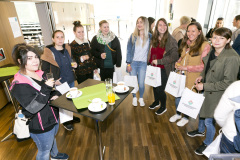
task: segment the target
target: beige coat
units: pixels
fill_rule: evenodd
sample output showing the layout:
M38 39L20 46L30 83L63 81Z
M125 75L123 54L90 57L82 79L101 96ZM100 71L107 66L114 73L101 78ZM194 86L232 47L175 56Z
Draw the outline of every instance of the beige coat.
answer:
M203 54L203 57L205 57L210 49L210 45L209 43L205 41L202 45L199 51L199 55L197 56L192 57L192 56L188 54L190 53L186 53L186 48L183 49L181 56L181 61L180 63L182 66L188 66L188 70L191 70L189 69L190 67L195 70L197 70L193 72L189 71L184 71L184 73L186 76L186 87L190 89L194 86L194 83L197 77L199 77L203 69L203 65L204 65L201 58ZM194 88L193 91L196 92L198 91ZM184 64L185 61L185 65ZM204 52L206 53L203 53Z

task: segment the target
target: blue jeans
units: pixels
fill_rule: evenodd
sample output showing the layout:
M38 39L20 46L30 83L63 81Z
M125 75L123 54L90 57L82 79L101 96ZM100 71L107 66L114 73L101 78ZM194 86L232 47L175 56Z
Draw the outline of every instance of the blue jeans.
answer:
M235 150L234 146L234 143L229 140L223 133L222 136L220 144L220 153L239 153Z
M145 78L147 66L147 62L135 61L134 60L131 64L132 71L130 73L131 76L137 76L138 80L139 89L140 97L141 98L143 98L143 96L145 88ZM136 97L136 94L133 94L133 97Z
M181 112L177 111L177 108L181 99L181 97L176 97L175 100L176 113L179 115L181 115ZM188 116L184 114L183 113L183 117L187 119L190 117Z
M208 145L213 141L215 134L215 120L212 118L199 118L198 130L201 134L202 133L205 131L205 126L206 128L206 137L204 141L204 144Z
M38 149L38 154L37 152L36 160L49 160L50 153L53 157L57 156L58 152L58 150L56 141L55 137L58 131L59 125L60 124L56 124L53 129L47 132L38 134L30 133L30 135L33 140L36 144Z
M74 81L72 82L69 84L68 84L70 88L74 87L75 85Z

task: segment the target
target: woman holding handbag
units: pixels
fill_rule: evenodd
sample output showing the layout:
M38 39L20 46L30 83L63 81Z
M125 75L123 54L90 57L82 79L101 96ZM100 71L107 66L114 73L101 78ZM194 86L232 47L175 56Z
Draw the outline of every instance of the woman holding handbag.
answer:
M155 112L158 115L160 115L167 111L166 106L166 94L164 90L165 88L170 71L174 71L174 66L175 62L179 59L177 48L177 43L175 39L171 36L168 30L168 26L167 21L163 18L162 18L158 20L152 37L152 41L151 46L152 46L151 51L149 62L150 63L160 68L161 68L161 86L157 87L153 87L154 97L154 101L149 107L150 109L154 109L159 106L159 102L161 103L161 107Z
M105 20L103 20L99 22L99 26L100 28L96 36L94 36L91 42L91 52L94 57L97 64L98 68L100 68L100 73L101 81L105 81L105 79L109 78L113 79L114 65L116 65L116 67L121 67L122 56L120 43L118 38L117 37L113 32L109 30L109 23Z
M49 160L49 156L53 159L68 159L68 155L64 153L59 153L58 150L55 136L57 134L59 126L59 118L58 109L53 107L49 105L49 101L57 98L61 93L52 90L54 83L54 79L46 79L45 73L41 70L39 70L40 66L40 55L36 52L34 48L25 44L18 44L14 46L12 54L15 64L19 66L20 68L19 72L15 74L14 79L12 83L11 89L11 93L17 100L21 104L22 108L22 112L26 118L29 118L29 127L30 135L33 140L37 146L38 152L36 158L38 160Z
M128 41L127 46L127 56L126 60L127 66L127 72L132 76L137 76L138 80L139 90L140 95L139 102L141 107L145 106L144 99L143 101L143 96L145 88L145 82L144 84L147 66L147 61L150 45L150 43L152 35L149 31L149 26L148 19L142 16L137 19L136 26L134 31L131 35ZM132 105L134 106L138 106L136 94L133 93L133 98Z
M195 23L190 23L187 27L187 31L179 49L179 53L181 53L181 57L180 58L175 65L175 68L180 71L180 74L182 74L186 75L186 82L185 86L189 89L193 87L195 80L200 74L203 70L204 66L202 59L202 58L206 56L210 49L210 45L205 39L202 32L202 28L200 24L197 22L193 22ZM178 126L182 126L186 125L189 121L188 118L190 118L186 115L184 115L182 119L181 117L181 113L177 111L176 112L176 114L172 116L169 120L171 123L175 122L179 119L181 119L177 124ZM175 104L177 110L178 105L180 101L181 97L176 97L175 100ZM197 90L193 89L194 92L197 92Z
M84 36L84 28L81 23L80 21L75 21L73 22L74 28L73 26L73 31L75 35L75 40L71 42L70 46L71 46L72 57L76 62L78 64L76 70L75 68L75 72L77 79L78 84L79 84L88 79L88 78L93 79L93 71L98 68L97 67L93 57L90 52L90 48L91 49L88 41ZM98 70L94 71L97 72L97 71Z
M200 136L204 136L205 129L206 127L206 137L202 144L194 151L198 155L202 155L202 153L211 142L212 142L215 135L215 121L213 117L215 109L222 95L228 86L235 81L236 81L240 63L239 60L239 55L230 47L231 37L232 33L230 29L222 27L215 30L211 39L213 47L206 57L203 58L204 68L201 74L195 81L195 86L199 92L200 91L204 90L204 94L205 98L200 111L198 129L193 131L188 132L187 135L191 137Z

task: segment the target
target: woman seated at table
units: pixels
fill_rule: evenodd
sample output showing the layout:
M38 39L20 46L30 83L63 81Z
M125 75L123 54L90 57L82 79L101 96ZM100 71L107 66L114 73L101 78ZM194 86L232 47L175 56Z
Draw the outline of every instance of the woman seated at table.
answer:
M17 100L21 104L22 108L22 112L26 118L29 118L29 127L30 135L33 140L37 145L38 151L36 158L38 160L49 160L49 155L53 159L68 159L68 155L64 153L60 153L59 154L55 137L58 131L59 125L59 118L58 109L53 107L49 105L49 101L57 98L60 93L52 90L54 84L54 80L50 79L46 80L44 71L39 70L40 66L40 57L38 53L32 47L25 44L18 44L14 46L12 54L15 64L19 66L20 68L19 72L15 74L14 79L12 83L11 89L11 93Z
M71 60L72 62L71 55L71 49L69 45L68 44L64 44L64 40L65 40L63 31L59 30L57 30L53 33L52 38L53 44L45 47L43 55L41 56L42 62L42 70L47 73L53 73L53 75L55 82L56 80L55 85L60 85L65 82L67 82L70 87L74 87L74 82L75 78L74 75L73 68L77 68L77 63L74 63L74 65L72 69L71 64ZM63 123L64 127L69 131L73 130L73 121L70 121ZM73 117L74 122L80 122L80 119L77 117Z
M95 61L90 52L90 48L91 49L88 41L84 36L84 28L81 23L80 21L74 21L73 24L74 25L73 29L75 36L75 41L74 39L70 45L71 47L72 56L73 58L76 62L78 64L76 69L75 72L77 79L78 84L79 84L88 79L88 78L93 79L93 70L98 68L97 67ZM94 71L97 72L97 71L98 70Z
M107 78L109 78L113 79L114 65L116 65L116 67L121 67L122 56L120 43L118 38L117 37L113 32L109 30L109 23L105 20L103 20L99 22L99 26L100 28L96 36L94 36L91 42L91 52L92 54L95 58L97 65L100 70L101 81L103 81Z

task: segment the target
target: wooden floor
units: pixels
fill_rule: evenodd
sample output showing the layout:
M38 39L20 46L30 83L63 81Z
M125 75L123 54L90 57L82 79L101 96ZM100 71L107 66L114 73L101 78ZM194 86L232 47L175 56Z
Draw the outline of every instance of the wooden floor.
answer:
M174 123L170 123L169 119L175 112L174 98L168 95L167 104L167 112L160 116L154 115L155 110L151 110L147 107L153 102L153 93L151 87L146 87L144 97L146 105L145 107L135 107L131 106L132 98L130 94L123 103L115 110L113 114L106 119L102 124L102 140L103 144L106 148L104 158L106 160L191 160L197 160L208 159L203 156L198 156L193 152L203 141L205 137L196 137L192 138L187 136L186 132L197 128L197 120L191 119L189 123L184 127L179 127ZM63 125L60 125L59 131L56 137L59 151L67 153L71 160L98 160L98 154L94 124L94 120L82 116L78 116L82 119L80 123L74 125L74 130L70 132L64 129ZM0 142L0 160L30 160L35 159L37 152L37 148L31 139L23 142L17 142L13 135L11 138L4 142ZM8 130L12 120L14 117L14 110L11 104L2 109L0 112L0 138L3 138L11 132Z

